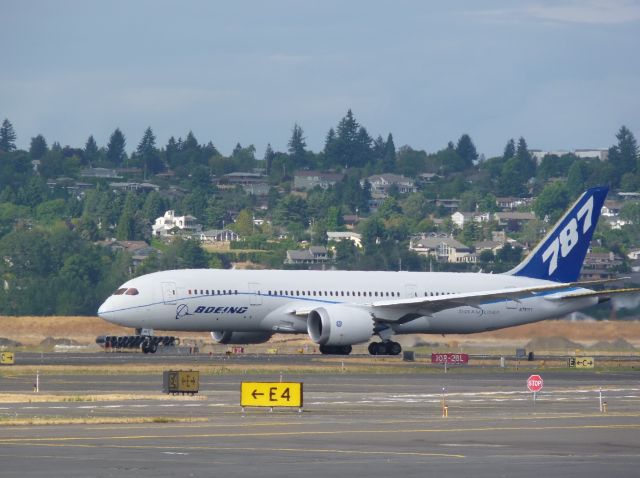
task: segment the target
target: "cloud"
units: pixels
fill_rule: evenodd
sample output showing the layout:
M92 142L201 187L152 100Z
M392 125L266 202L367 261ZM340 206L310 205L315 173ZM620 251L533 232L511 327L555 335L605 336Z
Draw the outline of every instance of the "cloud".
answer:
M608 25L640 22L640 0L589 0L585 1L569 0L564 2L532 3L518 7L487 10L466 11L466 14L499 20L534 20L546 22L594 25Z

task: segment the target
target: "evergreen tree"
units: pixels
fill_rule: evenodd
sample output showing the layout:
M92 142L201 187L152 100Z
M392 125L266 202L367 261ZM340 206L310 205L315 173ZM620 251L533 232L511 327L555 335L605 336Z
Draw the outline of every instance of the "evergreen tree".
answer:
M305 161L306 151L306 144L303 130L296 122L292 130L292 135L288 143L288 151L292 159L294 167L298 167L304 165Z
M478 154L475 146L473 142L468 134L463 134L459 139L456 147L456 151L463 160L467 168L473 166L474 161L478 159Z
M341 166L346 167L361 167L371 160L371 146L372 140L365 128L360 126L355 119L351 110L349 109L346 116L340 121L337 127L336 138L334 148L335 158L335 162Z
M338 163L338 153L337 149L338 143L336 133L334 129L330 128L325 138L324 153L324 169L328 168L332 165Z
M16 134L10 121L5 118L0 129L0 151L10 152L16 150Z
M189 131L185 140L183 144L182 145L182 149L185 150L199 150L200 146L192 131Z
M507 143L504 150L503 157L505 161L515 156L516 152L516 148L514 139L510 139Z
M179 152L180 152L179 143L175 139L173 135L169 139L167 144L165 148L166 160L170 168L175 168L176 164L176 160Z
M96 142L93 136L94 135L90 135L86 142L84 150L84 159L86 163L90 167L99 160L99 150Z
M528 147L526 141L523 137L520 137L518 143L516 151L516 157L521 168L521 172L525 179L529 179L535 175L536 164L534 159L529 152Z
M46 155L48 151L48 147L45 139L42 135L38 135L32 138L29 151L29 154L32 160L36 160L40 159Z
M159 152L155 144L156 138L151 128L149 126L145 131L143 137L138 145L136 152L139 159L142 163L144 168L145 174L148 173L153 175L163 170L163 167Z
M265 168L266 175L270 175L271 171L271 169L275 155L270 143L268 143L267 147L264 154Z
M609 148L608 158L610 163L614 168L616 172L616 185L620 184L620 179L625 173L636 172L638 167L637 163L638 161L639 153L637 142L634 136L626 126L622 126L616 135L618 144Z
M126 153L125 151L126 141L125 137L119 128L117 128L112 134L108 143L107 148L106 156L108 161L113 165L117 167L122 166L126 159Z
M383 169L386 172L396 172L396 150L392 135L390 132L384 145L384 152L382 157Z

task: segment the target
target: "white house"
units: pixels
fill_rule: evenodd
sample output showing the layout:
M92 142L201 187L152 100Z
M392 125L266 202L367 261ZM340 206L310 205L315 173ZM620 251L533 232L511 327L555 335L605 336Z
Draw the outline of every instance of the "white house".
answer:
M465 212L457 211L451 215L451 220L458 228L463 229L466 224L472 221L477 223L490 222L491 216L489 212Z
M328 231L327 234L328 241L339 242L345 240L349 240L353 242L357 247L362 247L362 239L361 234L350 231L345 232L337 231Z
M202 231L202 226L196 222L196 218L190 215L180 216L176 216L174 210L167 210L163 216L156 219L155 223L152 227L152 235L158 237L164 237L168 235L172 235L178 232L185 235L198 234Z

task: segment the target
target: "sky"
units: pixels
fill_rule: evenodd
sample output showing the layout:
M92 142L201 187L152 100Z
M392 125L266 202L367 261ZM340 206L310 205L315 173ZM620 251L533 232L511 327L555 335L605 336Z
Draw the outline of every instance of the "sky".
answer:
M117 126L126 134L128 151L134 150L148 125L153 129L160 147L172 136L184 138L190 129L201 143L211 141L224 154L230 154L236 144L254 145L260 158L269 142L276 151L285 151L294 123L302 126L309 150L320 151L329 128L335 127L349 109L372 137L392 133L395 145L435 152L467 132L480 152L488 157L501 154L509 138L525 137L530 148L547 150L609 147L623 124L640 138L640 0L462 0L445 2L426 0L233 0L109 0L0 0L0 43L4 48L0 63L0 120L8 117L16 130L18 147L28 149L31 137L41 134L51 143L82 147L91 134L102 147Z

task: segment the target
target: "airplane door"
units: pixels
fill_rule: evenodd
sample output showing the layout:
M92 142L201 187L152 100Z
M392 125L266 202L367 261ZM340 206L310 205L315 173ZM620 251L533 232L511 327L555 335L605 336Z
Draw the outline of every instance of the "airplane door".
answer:
M164 304L176 304L177 294L176 284L173 282L164 282L160 285L162 285L162 290L163 300Z
M417 286L414 284L406 284L405 287L405 294L406 298L412 298L417 297Z
M250 283L248 284L248 288L250 295L250 305L261 305L262 303L262 297L260 294L260 285L257 283Z

